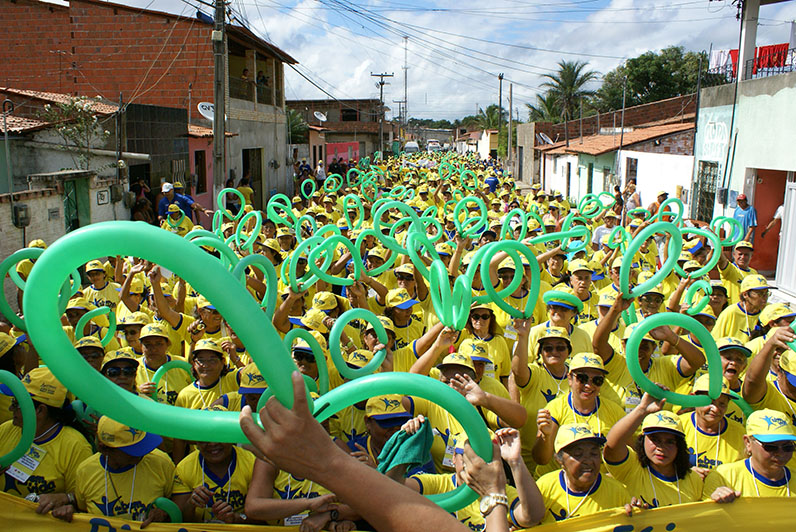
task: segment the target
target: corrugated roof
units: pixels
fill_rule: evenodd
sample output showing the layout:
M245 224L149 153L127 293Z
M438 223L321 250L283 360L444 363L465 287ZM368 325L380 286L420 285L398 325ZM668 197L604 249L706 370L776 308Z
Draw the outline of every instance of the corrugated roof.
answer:
M675 133L695 128L693 123L678 123L640 128L625 132L623 137L619 134L601 135L593 135L580 138L570 139L568 147L560 143L547 146L547 153L554 154L580 153L591 155L599 155L620 149L620 138L622 142L622 147L626 148L632 145Z
M3 92L36 99L53 103L67 103L76 97L68 94L20 89L5 87L0 87L0 92ZM91 110L96 113L105 115L115 113L118 109L118 105L104 103L94 99L89 98L91 105Z
M47 122L35 119L16 116L12 115L8 115L6 118L9 133L20 133L42 129L51 125ZM3 127L3 121L0 119L0 133L5 133L5 129Z

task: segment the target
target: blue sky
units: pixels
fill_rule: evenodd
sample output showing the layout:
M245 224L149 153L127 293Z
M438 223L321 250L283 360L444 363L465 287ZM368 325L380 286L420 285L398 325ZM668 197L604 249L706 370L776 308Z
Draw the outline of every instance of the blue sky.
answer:
M726 49L737 47L739 26L731 0L501 0L482 1L352 0L231 0L232 14L256 33L280 47L301 62L296 68L337 98L378 98L378 87L370 72L396 73L385 89L385 103L398 114L398 104L392 102L403 98L404 35L408 36L408 85L409 115L420 118L459 118L498 101L498 73L504 73L504 106L508 106L508 83L514 82L514 108L522 119L528 118L524 103L533 103L546 72L552 72L561 59L588 61L590 68L604 74L628 58L674 44L690 50ZM796 19L796 0L761 7L757 45L787 42L790 34L790 21ZM210 14L211 9L194 0L130 0L126 4L190 15L197 5ZM324 98L328 97L291 69L286 69L286 98Z

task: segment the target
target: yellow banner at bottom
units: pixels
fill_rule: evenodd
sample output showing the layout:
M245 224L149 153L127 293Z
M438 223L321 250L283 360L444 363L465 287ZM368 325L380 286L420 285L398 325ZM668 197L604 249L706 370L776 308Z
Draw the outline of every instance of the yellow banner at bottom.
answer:
M694 503L640 512L629 518L620 510L605 511L594 515L527 529L535 532L679 532L683 531L724 532L763 527L767 532L792 531L794 506L793 500L786 498L741 498L730 504L718 504L711 502ZM18 532L111 532L139 529L139 524L119 519L85 514L76 514L72 523L67 523L56 519L49 515L35 514L35 504L4 493L0 493L0 522L4 522L3 529ZM237 531L282 532L298 530L298 527L288 527L249 525L199 524L188 523L176 524L153 523L146 530L153 532L231 532ZM418 523L418 530L422 530L422 523Z

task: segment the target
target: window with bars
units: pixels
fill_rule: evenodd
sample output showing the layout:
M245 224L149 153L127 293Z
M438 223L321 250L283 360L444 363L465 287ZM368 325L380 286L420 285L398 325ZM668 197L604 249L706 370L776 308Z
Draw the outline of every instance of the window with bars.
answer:
M694 187L694 200L692 204L692 210L691 217L698 220L705 221L709 221L713 219L714 208L718 175L718 163L709 161L699 161L698 170Z

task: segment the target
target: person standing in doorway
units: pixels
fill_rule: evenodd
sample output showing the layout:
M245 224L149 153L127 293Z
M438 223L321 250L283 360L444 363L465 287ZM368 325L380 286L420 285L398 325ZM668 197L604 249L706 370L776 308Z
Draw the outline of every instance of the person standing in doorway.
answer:
M749 205L747 196L745 194L741 194L736 197L737 205L732 217L739 222L742 227L743 235L742 241L754 242L754 231L758 224L757 221L757 213L755 208Z
M761 233L761 237L765 237L766 233L773 228L777 221L780 221L782 224L784 213L784 206L782 203L776 210L772 218ZM780 229L780 235L781 233L781 227Z

